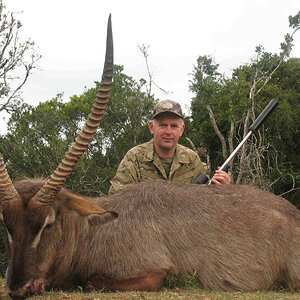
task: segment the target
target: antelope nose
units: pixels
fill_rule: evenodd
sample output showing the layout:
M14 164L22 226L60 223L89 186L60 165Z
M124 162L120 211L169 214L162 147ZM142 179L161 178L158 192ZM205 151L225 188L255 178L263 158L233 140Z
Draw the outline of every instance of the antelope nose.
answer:
M9 292L8 294L10 297L11 298L14 300L18 300L25 299L25 297L24 296L20 296L18 292Z
M17 290L12 290L8 289L7 291L9 296L14 300L19 300L27 298L29 295L29 287L22 287L24 288L15 289Z

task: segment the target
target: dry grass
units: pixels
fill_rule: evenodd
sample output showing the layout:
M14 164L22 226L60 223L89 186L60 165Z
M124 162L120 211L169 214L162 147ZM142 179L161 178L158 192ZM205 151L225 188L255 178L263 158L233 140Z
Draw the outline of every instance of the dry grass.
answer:
M194 288L184 288L166 289L166 288L159 292L132 292L100 293L102 292L86 293L78 292L70 293L59 291L51 291L42 296L35 296L29 299L34 300L38 300L42 299L49 300L55 299L60 300L69 300L73 299L88 300L109 300L116 299L120 300L145 299L151 300L166 299L186 299L221 300L246 300L259 299L270 300L289 299L300 300L300 292L288 292L284 291L276 292L253 292L249 293L243 292L226 292L208 291L192 287ZM3 278L0 278L0 300L10 300L6 292L5 283Z

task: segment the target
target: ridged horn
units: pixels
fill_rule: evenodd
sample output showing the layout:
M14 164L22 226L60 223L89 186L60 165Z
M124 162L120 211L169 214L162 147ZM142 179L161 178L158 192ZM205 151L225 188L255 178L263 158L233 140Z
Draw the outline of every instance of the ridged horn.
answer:
M4 201L8 202L10 201L19 199L20 197L19 193L18 193L13 184L9 176L5 165L1 153L0 155L0 197L1 201Z
M111 14L108 21L107 31L106 50L104 68L101 82L97 93L96 98L90 113L81 131L75 141L69 149L69 151L65 154L64 158L52 175L48 178L46 182L39 192L35 195L34 200L47 204L52 202L54 198L62 188L66 180L74 169L77 163L88 147L92 140L99 126L107 104L111 89L113 73L113 44L111 20Z

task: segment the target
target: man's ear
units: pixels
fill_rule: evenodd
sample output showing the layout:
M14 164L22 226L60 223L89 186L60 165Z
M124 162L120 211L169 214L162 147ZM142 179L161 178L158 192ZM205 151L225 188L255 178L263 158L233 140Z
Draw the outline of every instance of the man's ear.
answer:
M148 126L151 134L154 134L154 123L152 119L150 122L149 120Z
M182 125L181 132L180 136L182 136L183 132L184 132L185 124L183 123Z

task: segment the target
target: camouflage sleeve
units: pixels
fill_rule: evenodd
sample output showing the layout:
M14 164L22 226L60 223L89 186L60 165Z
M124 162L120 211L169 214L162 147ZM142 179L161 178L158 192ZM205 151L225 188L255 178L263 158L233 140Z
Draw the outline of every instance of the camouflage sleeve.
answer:
M192 183L196 179L198 175L202 173L202 174L206 174L207 176L208 171L206 163L202 162L197 154L195 161L195 172L194 177Z
M111 184L108 194L112 194L117 192L118 191L135 183L138 182L137 165L137 163L134 156L129 151L124 157L120 164L114 177L110 182Z

